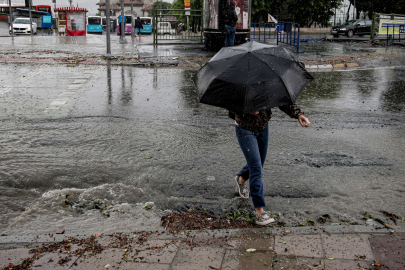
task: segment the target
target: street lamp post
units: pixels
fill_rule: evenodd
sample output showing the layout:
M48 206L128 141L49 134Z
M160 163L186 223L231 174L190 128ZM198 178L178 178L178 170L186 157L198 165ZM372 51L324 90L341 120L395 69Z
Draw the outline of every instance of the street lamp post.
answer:
M106 35L106 39L107 45L106 43L107 50L106 57L107 59L111 59L111 50L110 33L110 28L111 24L110 19L110 0L106 0Z
M122 44L126 44L127 42L127 40L125 38L125 24L124 7L124 0L120 0L121 4L121 23L120 27L121 31L120 40L119 42Z
M134 20L133 5L133 0L131 0L131 40L134 40L135 33L134 24Z
M32 20L32 15L31 11L32 7L32 0L29 0L29 9L30 25L30 34L32 37L33 33Z
M14 36L13 23L12 11L11 0L9 0L9 6L10 20L10 24L11 30L10 35L13 36Z

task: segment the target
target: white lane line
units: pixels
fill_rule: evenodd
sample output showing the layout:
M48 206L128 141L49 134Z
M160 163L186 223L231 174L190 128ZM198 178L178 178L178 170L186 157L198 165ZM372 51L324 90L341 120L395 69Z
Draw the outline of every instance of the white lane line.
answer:
M0 89L0 94L5 94L10 91L11 91L12 88L11 87L8 87Z
M68 102L68 98L67 100L55 100L51 102L50 106L58 106L66 104Z
M74 85L69 85L67 88L67 89L72 90L77 90L81 88L82 86L82 84L76 84Z
M87 80L85 79L78 79L74 81L73 84L82 84L86 83Z

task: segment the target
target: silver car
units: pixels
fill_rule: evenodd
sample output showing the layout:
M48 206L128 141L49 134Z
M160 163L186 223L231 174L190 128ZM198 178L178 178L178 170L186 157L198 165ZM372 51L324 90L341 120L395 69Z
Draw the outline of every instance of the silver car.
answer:
M30 34L31 32L30 19L28 18L18 18L14 20L13 25L13 30L14 34ZM32 28L33 34L37 34L37 25L33 20L32 24ZM10 31L10 35L11 33L11 25L9 29Z

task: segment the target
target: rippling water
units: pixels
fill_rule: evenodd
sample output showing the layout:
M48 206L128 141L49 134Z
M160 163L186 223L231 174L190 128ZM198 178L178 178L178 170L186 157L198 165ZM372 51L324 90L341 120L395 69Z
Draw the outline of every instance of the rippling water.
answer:
M1 114L0 138L0 232L8 234L25 234L53 232L61 228L74 232L94 232L128 228L147 229L158 227L162 210L187 208L198 200L198 206L219 213L234 206L252 209L251 203L235 198L233 176L245 163L235 138L233 124L224 110L199 104L190 79L194 72L174 69L138 69L129 67L109 69L101 68L96 78L89 83L67 116L54 119L41 119L28 117L16 118L9 112ZM296 121L275 110L270 130L269 154L264 174L266 201L271 212L280 214L292 224L328 213L336 220L345 219L360 221L364 212L377 212L382 209L404 215L402 204L405 188L402 178L404 171L404 126L403 113L405 102L404 69L378 69L347 72L314 73L316 79L304 92L298 102L312 121L312 129L301 129ZM144 206L153 202L156 206L150 212Z

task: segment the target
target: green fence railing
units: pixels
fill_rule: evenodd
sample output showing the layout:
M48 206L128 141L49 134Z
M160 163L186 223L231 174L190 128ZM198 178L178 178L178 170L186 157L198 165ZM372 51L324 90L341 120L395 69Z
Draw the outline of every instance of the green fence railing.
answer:
M155 9L153 12L153 43L157 44L160 42L167 43L167 41L172 41L178 43L203 43L203 23L202 10L188 10L188 14L186 10L178 9Z

